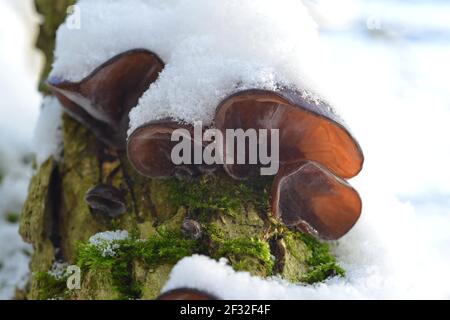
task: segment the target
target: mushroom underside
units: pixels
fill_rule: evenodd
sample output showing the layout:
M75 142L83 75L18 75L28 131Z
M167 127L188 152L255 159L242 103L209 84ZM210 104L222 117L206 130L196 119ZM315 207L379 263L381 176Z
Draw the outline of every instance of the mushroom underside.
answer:
M307 160L318 162L340 177L345 178L352 178L360 172L363 162L363 155L358 143L352 136L343 123L331 110L329 106L324 103L313 103L304 99L300 93L284 90L278 92L261 90L246 90L233 95L223 101L217 109L215 120L215 126L225 134L227 129L241 129L245 131L249 129L279 129L279 158L281 164L287 164ZM235 158L234 164L226 164L225 169L232 176L236 178L244 178L253 173L258 166L248 167L236 165L237 161ZM224 147L224 154L227 150L226 141ZM246 143L246 153L250 146Z
M195 164L194 154L195 152L194 147L199 147L202 153L204 147L202 142L194 140L194 128L190 125L185 125L170 119L152 121L134 131L129 138L127 147L128 157L135 169L144 176L152 178L191 177L198 176L205 172L212 172L218 169L216 165ZM186 156L182 151L179 155L183 157L183 163L176 163L172 157L172 152L176 145L181 142L178 140L172 141L172 135L175 130L179 130L179 138L185 140L189 145L190 152Z
M103 184L98 184L87 191L85 196L85 200L88 205L93 211L102 213L110 218L115 218L125 213L127 209L126 204L124 192L116 188L109 185Z
M164 66L160 58L150 51L140 49L136 49L117 55L100 66L88 76L79 82L71 82L51 77L47 82L49 87L70 115L87 127L101 140L111 146L120 149L125 149L126 135L129 123L129 111L135 106L142 95L157 78Z
M273 183L271 195L271 205L273 215L287 226L295 227L324 239L331 240L339 239L351 229L359 219L362 208L362 203L358 192L344 180L336 176L320 165L312 162L295 163L281 169Z

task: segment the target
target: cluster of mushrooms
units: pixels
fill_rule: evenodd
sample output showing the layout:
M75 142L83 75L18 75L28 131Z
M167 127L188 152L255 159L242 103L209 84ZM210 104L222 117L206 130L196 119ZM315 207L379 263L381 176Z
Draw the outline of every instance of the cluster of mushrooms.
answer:
M299 92L289 89L273 91L255 89L239 91L228 97L217 107L213 125L224 133L226 129L279 129L280 143L280 169L274 180L271 192L272 215L288 227L297 228L324 239L333 240L342 237L353 227L361 214L362 204L358 192L344 180L356 176L363 167L363 154L359 145L341 120L324 101L311 102ZM147 50L137 49L120 54L106 62L81 81L76 83L52 78L48 80L49 87L69 114L88 128L102 141L110 147L127 152L130 161L138 172L149 178L192 177L220 169L215 165L174 165L171 159L171 151L175 144L170 137L174 130L181 128L193 131L193 127L168 119L150 122L138 128L127 138L130 111L164 68L164 63L157 55ZM224 169L233 179L246 179L255 175L260 166L256 165L225 164ZM122 212L126 208L118 202L112 215ZM88 197L101 197L98 188L88 192ZM95 202L101 206L101 201Z

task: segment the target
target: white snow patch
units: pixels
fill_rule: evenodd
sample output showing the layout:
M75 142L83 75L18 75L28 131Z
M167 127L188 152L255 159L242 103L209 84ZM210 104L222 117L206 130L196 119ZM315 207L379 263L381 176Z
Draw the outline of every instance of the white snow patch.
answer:
M48 274L57 280L60 280L66 277L67 275L67 269L69 265L67 262L63 262L57 261L53 263L52 267L48 272Z
M154 1L128 0L80 0L78 4L82 19L80 30L69 29L67 23L58 30L56 57L51 76L79 82L101 64L119 53L136 48L143 48L154 52L162 58L166 65L159 78L142 97L137 106L131 113L130 131L149 121L168 117L189 123L202 120L206 126L211 123L215 109L221 100L233 92L247 88L274 89L280 86L291 86L301 90L312 89L315 78L321 75L318 57L321 52L316 26L302 2L297 0L228 0L220 1L198 0L184 1L174 0L161 4Z
M126 230L119 230L117 231L110 231L99 233L93 236L89 239L89 243L94 246L101 251L103 257L113 257L116 255L116 251L120 246L120 242L129 238L129 234Z
M0 52L0 68L1 72L0 81L0 176L0 227L0 299L9 299L13 297L16 288L23 288L27 282L29 256L32 250L31 246L24 243L18 233L18 225L7 221L7 216L11 214L19 214L27 193L28 183L32 173L30 160L32 131L39 112L39 105L42 97L36 90L40 60L34 48L34 36L37 30L38 17L32 0L19 1L15 0L0 0L0 41L2 48Z
M0 241L1 245L0 252L0 300L9 299L14 295L16 288L24 288L28 280L29 268L28 270L29 256L31 255L32 249L30 245L24 243L18 233L18 226L11 224L7 225L2 220L0 223Z
M305 300L311 299L450 299L450 283L446 265L435 249L429 244L430 232L425 233L420 229L412 207L400 203L393 199L379 206L380 211L374 213L384 215L380 218L375 215L366 214L351 233L335 244L334 250L341 264L348 271L345 278L332 278L322 283L311 285L292 284L275 277L267 279L252 276L248 273L234 271L224 259L216 261L204 256L195 255L181 260L173 269L163 292L184 287L202 290L223 299L263 299L276 300L299 299ZM397 216L385 210L384 205L396 211Z
M34 151L38 165L40 165L50 157L53 157L56 162L60 160L62 149L62 133L61 129L62 125L62 108L56 97L48 97L44 98L40 114L34 131L33 146Z

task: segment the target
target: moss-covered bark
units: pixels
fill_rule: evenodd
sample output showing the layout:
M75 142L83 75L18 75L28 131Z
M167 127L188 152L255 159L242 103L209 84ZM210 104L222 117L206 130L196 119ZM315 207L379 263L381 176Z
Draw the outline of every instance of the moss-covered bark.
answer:
M175 263L183 257L198 253L215 258L226 257L236 270L243 270L262 277L278 275L292 282L314 282L342 272L330 254L326 245L296 231L289 230L271 219L268 208L268 188L271 182L266 179L244 182L234 181L222 172L190 181L168 180L153 180L142 177L132 168L125 155L105 147L84 127L65 115L63 121L64 156L62 162L56 163L50 159L39 168L30 185L28 197L21 216L21 233L25 240L33 245L34 252L31 264L32 273L28 299L42 299L60 297L70 299L119 299L123 298L152 299L158 295ZM86 190L99 183L107 183L125 192L127 211L123 216L113 219L92 212L84 200ZM50 62L55 29L64 14L64 7L73 1L60 1L58 6L50 6L51 1L35 0L48 21L41 30L40 43ZM126 230L131 234L130 238L121 242L114 257L103 256L96 247L88 243L88 239L99 231ZM61 261L81 266L83 278L81 290L67 291L64 284L65 278L55 279L46 273L55 261ZM183 230L182 223L187 218L200 224L201 236L194 238Z

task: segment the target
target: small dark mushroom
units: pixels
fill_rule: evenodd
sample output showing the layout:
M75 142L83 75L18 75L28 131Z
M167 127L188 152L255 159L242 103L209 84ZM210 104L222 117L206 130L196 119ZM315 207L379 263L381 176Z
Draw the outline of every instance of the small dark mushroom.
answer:
M70 82L54 78L48 79L48 86L59 100L69 114L88 128L101 140L109 146L120 149L124 149L129 121L128 115L131 108L135 107L139 99L142 95L157 78L164 66L160 58L152 52L141 49L136 49L121 54L111 59L99 67L83 80L79 82Z
M273 215L288 226L296 226L302 230L328 240L335 240L346 234L355 224L361 215L362 203L358 193L344 180L336 176L319 164L312 162L304 162L283 167L275 178L273 185L271 201Z
M225 134L227 129L279 129L280 147L280 165L306 160L315 161L321 164L338 176L345 178L351 178L358 174L362 168L363 162L363 154L358 143L353 137L342 121L324 101L311 102L304 98L301 93L287 89L272 91L252 89L239 92L227 98L218 106L215 117L215 126ZM239 165L235 158L235 164L226 164L225 169L233 177L237 179L247 178L259 166ZM225 140L224 153L227 148Z
M179 288L181 289L176 289L165 293L159 296L156 300L183 300L198 301L213 300L217 300L219 299L210 294L196 289L184 288Z
M203 151L203 142L194 141L194 128L189 125L185 125L170 119L166 119L151 122L135 130L128 139L127 151L129 160L138 172L145 176L153 178L188 177L192 177L197 176L204 172L208 171L208 167L212 172L215 166L194 165L194 145L200 145ZM182 136L190 141L191 149L190 164L175 164L171 158L172 151L179 141L171 141L172 133L178 129L183 129L185 134Z
M182 224L182 230L183 234L190 238L197 240L201 238L202 236L202 229L200 224L196 221L192 219L186 218L185 218Z
M115 218L125 213L127 209L126 207L125 198L124 192L112 186L104 184L99 184L88 190L85 196L85 201L94 212L99 212L105 215L110 218Z

